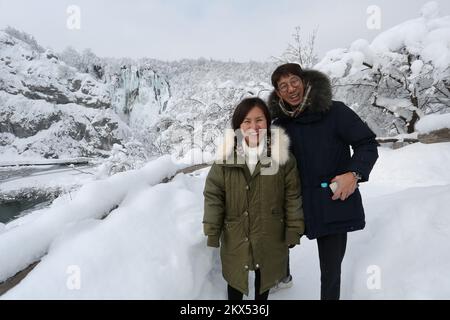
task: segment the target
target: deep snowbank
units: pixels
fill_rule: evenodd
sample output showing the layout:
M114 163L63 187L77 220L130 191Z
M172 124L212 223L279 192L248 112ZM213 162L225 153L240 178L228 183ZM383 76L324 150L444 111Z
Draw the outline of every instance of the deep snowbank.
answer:
M2 297L8 299L94 299L225 299L226 285L222 278L217 249L207 248L202 231L203 188L208 168L186 175L180 175L167 184L151 185L173 169L166 160L153 162L139 172L114 176L106 181L91 184L80 190L73 204L57 204L26 225L8 230L0 235L1 272L2 280L42 254L49 251L36 268L17 286ZM349 234L347 253L343 263L342 299L448 299L450 295L450 281L446 273L450 266L450 217L447 209L450 202L450 174L446 168L450 157L450 142L432 145L416 144L397 150L380 148L380 156L369 183L361 187L365 203L367 222L366 230ZM319 299L320 279L316 242L302 238L302 244L291 251L291 269L294 279L294 287L271 295L269 299ZM120 207L103 220L97 220L113 203L117 203L116 199L122 199ZM79 276L79 289L73 289L70 284L73 279L73 265ZM366 285L373 279L374 269L377 274L379 287ZM62 206L66 209L57 211Z

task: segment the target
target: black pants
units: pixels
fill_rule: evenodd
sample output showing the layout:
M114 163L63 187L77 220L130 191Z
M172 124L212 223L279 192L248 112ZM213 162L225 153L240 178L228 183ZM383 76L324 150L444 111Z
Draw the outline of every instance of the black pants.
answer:
M260 282L261 278L259 269L255 271L255 300L268 300L269 290L265 291L263 294L259 294L260 286ZM228 300L241 300L243 299L243 295L241 292L234 288L229 285L227 286L228 296Z
M340 296L341 270L341 265L345 254L347 239L347 233L339 233L317 238L319 256L321 273L321 300L339 300Z
M321 300L340 300L341 265L345 254L347 239L347 233L342 233L340 234L335 234L317 238L321 273ZM289 256L286 276L290 275Z

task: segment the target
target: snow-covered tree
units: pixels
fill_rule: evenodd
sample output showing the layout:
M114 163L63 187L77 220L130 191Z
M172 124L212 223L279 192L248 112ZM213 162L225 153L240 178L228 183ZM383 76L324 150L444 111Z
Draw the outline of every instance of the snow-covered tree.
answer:
M80 53L75 49L73 47L69 46L64 49L59 55L62 61L63 61L68 65L73 67L81 71L82 68L81 57Z
M62 60L67 64L74 67L80 71L84 73L89 73L97 79L102 80L105 74L105 61L99 57L94 54L91 49L84 49L81 55L75 48L68 46L60 55Z
M124 144L124 146L118 144L114 144L109 157L105 160L98 160L96 164L100 164L96 174L97 178L103 178L106 176L110 176L119 172L138 169L142 167L148 162L149 158L142 143L135 141L131 141Z
M273 57L274 60L279 63L296 63L300 64L304 68L311 68L318 62L318 58L317 54L315 50L315 43L317 36L317 27L309 36L305 43L301 34L301 27L297 26L292 36L292 41L285 50L279 57Z
M37 51L37 52L41 53L45 52L45 49L37 43L36 39L31 35L27 33L14 28L10 26L9 26L2 30L11 36L28 44L32 49Z
M448 110L450 105L450 88L448 80L440 77L436 77L436 68L431 61L426 62L422 61L420 55L413 54L404 47L402 54L390 58L388 63L379 66L375 68L369 64L365 64L372 69L372 76L375 83L374 92L372 96L371 105L384 111L394 116L400 120L407 133L411 133L415 131L415 125L424 115ZM398 133L402 133L400 129L396 128Z
M348 49L336 49L328 52L322 60L315 67L325 72L331 77L335 98L342 100L353 106L357 111L379 135L393 135L414 132L416 124L420 118L427 114L450 112L450 46L448 35L448 26L450 22L450 16L444 17L438 17L438 7L432 3L424 6L421 11L423 15L419 18L407 21L381 33L370 44L367 40L361 39L354 41Z

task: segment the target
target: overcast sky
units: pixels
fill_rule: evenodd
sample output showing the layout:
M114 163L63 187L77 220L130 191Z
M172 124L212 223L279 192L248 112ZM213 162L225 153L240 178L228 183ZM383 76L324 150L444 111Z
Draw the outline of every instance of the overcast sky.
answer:
M419 17L420 8L428 1L414 0L350 0L346 1L326 0L130 0L38 0L0 0L0 29L9 25L32 34L41 45L60 51L70 45L77 49L91 48L97 55L107 57L146 57L168 60L205 57L223 60L246 61L250 60L263 61L280 54L291 40L296 25L300 26L306 37L316 26L318 30L316 47L320 57L330 49L345 47L358 38L365 38L371 40L382 31L408 19ZM365 24L369 16L366 9L371 5L377 5L381 11L381 30L369 30ZM75 17L66 11L71 4L80 8L80 29L68 29L67 24L68 19ZM438 0L441 15L450 15L450 0Z

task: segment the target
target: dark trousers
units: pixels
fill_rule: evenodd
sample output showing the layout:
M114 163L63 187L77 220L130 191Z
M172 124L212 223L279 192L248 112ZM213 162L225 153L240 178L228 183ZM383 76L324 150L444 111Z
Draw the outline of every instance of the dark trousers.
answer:
M321 300L339 300L340 296L341 270L341 265L345 254L347 239L347 233L339 233L317 238L319 256L321 273Z
M290 276L290 257L289 252L288 250L287 264L287 268L286 277Z
M263 294L259 294L260 286L261 275L259 270L255 270L255 300L268 300L269 290L265 291ZM238 290L229 285L227 286L228 296L228 300L242 300L243 298L243 294Z
M340 234L335 234L317 238L321 273L321 300L340 300L341 265L345 254L347 239L347 233L342 233ZM290 276L289 256L286 275Z

